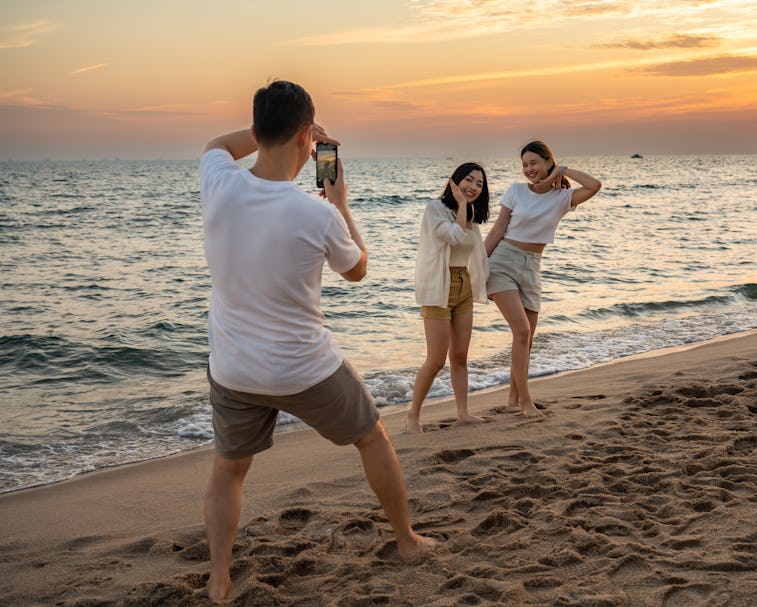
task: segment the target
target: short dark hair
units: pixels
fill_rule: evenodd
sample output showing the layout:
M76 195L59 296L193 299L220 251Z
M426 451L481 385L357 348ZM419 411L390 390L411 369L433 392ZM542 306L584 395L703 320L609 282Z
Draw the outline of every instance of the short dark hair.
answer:
M314 106L310 95L299 85L286 81L275 80L266 87L259 88L254 96L253 105L253 126L258 142L264 145L276 145L285 143L302 127L313 123L314 117Z
M470 205L466 205L467 211L467 221L471 221L479 224L485 223L488 219L489 213L489 193L486 172L480 164L473 162L467 162L456 168L451 177L452 181L458 185L468 175L473 171L477 170L481 172L483 176L483 184L481 193L475 201ZM452 193L451 187L448 182L440 200L450 209L457 211L458 205Z

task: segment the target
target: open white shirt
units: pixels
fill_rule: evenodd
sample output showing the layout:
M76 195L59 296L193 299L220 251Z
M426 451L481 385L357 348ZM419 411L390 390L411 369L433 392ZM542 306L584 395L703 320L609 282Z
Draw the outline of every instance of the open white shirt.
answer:
M455 213L440 200L436 199L431 201L426 207L421 223L420 236L415 269L415 297L418 304L429 306L447 307L450 285L450 274L449 270L451 247L462 244L465 238L465 232L455 219ZM488 274L488 259L478 224L472 223L471 228L474 245L467 264L470 273L473 298L475 302L487 304L486 285Z

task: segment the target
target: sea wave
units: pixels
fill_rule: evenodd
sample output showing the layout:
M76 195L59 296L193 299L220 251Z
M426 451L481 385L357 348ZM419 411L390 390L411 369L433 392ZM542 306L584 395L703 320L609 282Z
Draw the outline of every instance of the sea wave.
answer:
M165 378L182 376L190 369L202 367L207 362L207 348L204 340L196 345L179 342L175 349L164 347L141 347L122 345L94 345L90 343L73 341L62 337L19 334L0 337L0 372L3 376L2 385L6 387L22 384L35 385L80 382L109 384L121 378L132 376L136 373ZM142 336L143 339L160 337L160 331L153 328Z
M595 319L619 316L626 317L645 317L650 314L655 314L663 312L673 312L683 309L720 306L731 304L740 296L749 299L755 299L755 292L754 285L747 284L732 288L730 294L720 295L714 295L702 298L692 299L649 301L632 303L620 303L604 308L590 309L578 315L587 319Z

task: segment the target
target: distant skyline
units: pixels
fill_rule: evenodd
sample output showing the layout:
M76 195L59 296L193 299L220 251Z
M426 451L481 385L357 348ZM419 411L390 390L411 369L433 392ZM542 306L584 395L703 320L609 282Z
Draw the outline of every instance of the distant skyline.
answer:
M273 3L225 0L210 4L194 1L39 0L24 2L0 1L0 159L197 158L208 140L220 133L250 126L253 91L274 77L301 83L314 97L317 121L341 142L344 157L427 156L484 158L515 154L522 144L536 138L545 140L561 155L710 153L757 154L757 0L572 0L537 0L527 3L504 0L386 0L380 3L280 1Z

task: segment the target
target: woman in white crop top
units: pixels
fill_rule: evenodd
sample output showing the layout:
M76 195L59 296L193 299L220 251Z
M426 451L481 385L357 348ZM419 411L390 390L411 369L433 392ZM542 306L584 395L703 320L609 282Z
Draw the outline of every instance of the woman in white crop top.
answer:
M541 296L540 262L542 253L547 244L552 243L558 223L569 212L595 195L601 189L601 183L593 177L580 171L557 164L549 147L541 141L533 141L521 150L523 172L529 183L513 183L502 199L500 212L495 224L486 237L485 246L489 259L490 269L486 293L497 305L512 330L512 347L508 406L529 417L541 416L530 395L528 385L528 374L531 348L540 310ZM582 187L572 188L566 177L574 180Z
M440 199L433 200L426 207L422 221L415 273L415 292L424 322L427 351L426 358L418 373L413 392L413 398L406 422L406 432L421 433L420 409L434 379L445 363L449 354L451 380L456 402L458 423L476 423L484 420L468 413L467 391L468 387L467 353L472 331L473 302L488 304L486 289L488 260L479 226L489 218L489 192L484 168L475 163L465 163L454 171Z

